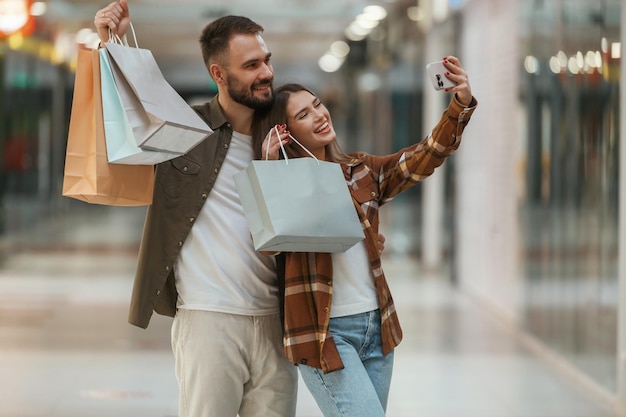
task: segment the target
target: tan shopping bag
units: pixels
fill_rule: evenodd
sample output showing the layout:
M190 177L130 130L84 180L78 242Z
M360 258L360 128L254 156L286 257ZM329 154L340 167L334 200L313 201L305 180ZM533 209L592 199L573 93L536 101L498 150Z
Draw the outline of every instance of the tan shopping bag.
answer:
M154 184L154 167L147 165L119 165L109 164L107 160L101 97L100 58L98 50L80 49L78 53L72 106L70 119L62 195L90 203L119 206L138 206L151 204Z

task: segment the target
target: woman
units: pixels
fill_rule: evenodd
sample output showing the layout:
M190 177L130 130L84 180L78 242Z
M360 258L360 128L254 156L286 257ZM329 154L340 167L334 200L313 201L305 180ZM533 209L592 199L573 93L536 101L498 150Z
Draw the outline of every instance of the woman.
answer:
M299 367L304 381L326 417L343 416L364 417L385 415L393 364L393 350L401 341L402 333L388 286L381 267L377 239L379 221L378 207L431 174L459 146L462 133L477 103L472 95L467 76L456 56L444 59L449 78L457 84L449 90L454 96L432 134L418 143L388 156L375 156L360 152L346 155L338 146L330 114L314 93L299 84L289 84L276 89L273 107L265 114L257 116L253 137L256 158L278 159L280 144L276 138L278 133L289 157L305 157L310 156L289 138L294 138L319 159L340 163L365 233L365 239L344 253L283 253L278 255L279 274L284 292L284 347L287 357Z

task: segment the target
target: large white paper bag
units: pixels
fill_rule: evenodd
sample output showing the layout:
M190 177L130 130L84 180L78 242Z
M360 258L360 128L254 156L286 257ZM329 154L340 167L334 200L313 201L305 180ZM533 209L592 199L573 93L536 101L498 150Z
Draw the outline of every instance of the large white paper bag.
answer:
M108 52L104 48L99 50L100 55L102 106L108 162L118 164L141 165L153 165L180 156L176 153L162 152L142 149L136 143L132 128L127 116L114 79ZM119 88L129 90L128 85L123 78Z
M213 132L201 118L184 100L164 78L150 50L118 44L106 41L105 46L110 55L114 78L137 142L137 145L145 149L182 154L186 153ZM123 78L132 91L119 88L123 81L119 78Z
M234 176L236 185L246 217L249 223L255 250L294 252L343 252L364 238L362 228L340 166L335 163L319 161L309 157L277 161L259 160L252 161L248 167Z

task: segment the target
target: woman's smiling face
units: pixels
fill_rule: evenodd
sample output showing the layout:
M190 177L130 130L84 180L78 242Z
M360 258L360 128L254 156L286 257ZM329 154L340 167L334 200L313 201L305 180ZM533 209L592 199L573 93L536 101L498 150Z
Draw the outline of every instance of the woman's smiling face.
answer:
M332 121L328 110L321 102L318 98L307 91L300 91L290 94L287 104L286 110L288 123L287 127L293 137L297 140L319 159L325 159L325 146L331 143L336 139L336 135L332 125ZM292 144L292 149L298 149L298 144Z

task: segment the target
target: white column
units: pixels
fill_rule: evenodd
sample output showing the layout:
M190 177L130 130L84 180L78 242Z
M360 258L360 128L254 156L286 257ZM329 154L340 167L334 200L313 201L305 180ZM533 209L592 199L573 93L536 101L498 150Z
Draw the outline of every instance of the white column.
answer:
M430 269L438 269L441 265L443 248L445 184L444 184L446 164L445 163L435 171L435 173L423 182L423 194L422 207L423 211L422 222L422 261L425 268ZM440 119L443 110L447 101L447 94L433 89L425 71L424 79L423 112L424 136L428 135ZM446 42L445 35L440 28L433 28L426 37L425 52L425 63L439 61L451 51L446 51Z
M626 59L626 5L622 4L621 25L621 51L620 86L620 147L619 170L620 174L619 181L619 206L618 265L619 295L618 314L618 337L617 360L618 392L617 416L626 416Z
M519 313L520 279L518 248L518 193L520 179L515 169L519 162L518 146L520 127L517 119L519 87L519 48L521 43L518 28L518 0L475 0L463 10L463 29L461 35L460 57L468 74L473 92L478 101L478 107L464 133L462 144L456 156L457 236L455 248L459 284L468 292L509 320L516 321Z

